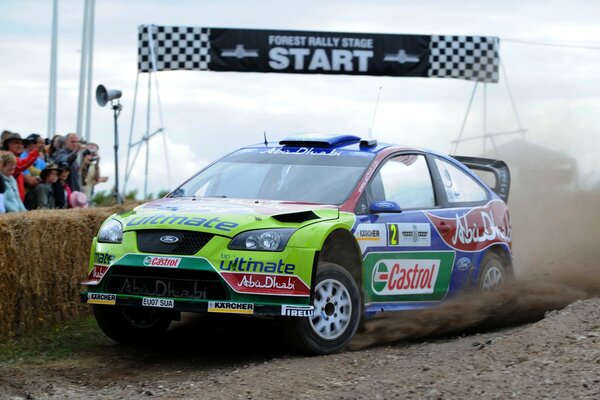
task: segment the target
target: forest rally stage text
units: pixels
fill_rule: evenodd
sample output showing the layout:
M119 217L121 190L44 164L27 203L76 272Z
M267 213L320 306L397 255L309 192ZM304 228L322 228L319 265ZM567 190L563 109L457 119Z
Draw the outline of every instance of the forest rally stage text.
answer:
M268 42L269 46L278 46L269 49L269 66L276 70L281 70L291 68L299 71L304 70L313 71L317 70L330 71L355 71L366 72L368 68L368 62L373 56L373 39L365 38L331 37L297 36L269 35ZM299 46L297 47L282 47L284 46Z

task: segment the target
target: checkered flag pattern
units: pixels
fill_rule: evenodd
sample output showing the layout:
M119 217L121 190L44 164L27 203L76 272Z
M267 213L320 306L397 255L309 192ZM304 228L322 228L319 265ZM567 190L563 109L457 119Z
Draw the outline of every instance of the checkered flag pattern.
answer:
M138 30L138 72L164 71L171 70L208 70L208 65L210 61L210 44L209 39L210 29L197 27L158 26L154 25L141 25ZM154 56L156 65L152 64ZM155 51L151 51L151 43ZM150 31L153 37L149 36Z
M499 79L499 39L495 37L467 36L433 36L430 41L430 68L428 72L428 77L451 78L456 78L491 83L497 83Z

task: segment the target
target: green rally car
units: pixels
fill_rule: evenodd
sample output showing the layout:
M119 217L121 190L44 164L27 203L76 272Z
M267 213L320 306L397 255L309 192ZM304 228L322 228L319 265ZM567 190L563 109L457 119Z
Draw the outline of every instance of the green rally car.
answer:
M276 142L245 147L209 165L164 198L112 216L105 221L93 241L82 301L92 304L99 326L111 338L122 343L154 340L166 332L172 320L177 320L181 312L238 314L276 318L281 321L293 345L311 353L328 354L342 350L353 337L362 321L382 312L432 307L465 290L488 290L501 286L512 273L510 220L506 203L510 180L506 164L496 160L450 157L420 149L383 144L349 135L301 135ZM491 189L464 165L490 172L497 180Z

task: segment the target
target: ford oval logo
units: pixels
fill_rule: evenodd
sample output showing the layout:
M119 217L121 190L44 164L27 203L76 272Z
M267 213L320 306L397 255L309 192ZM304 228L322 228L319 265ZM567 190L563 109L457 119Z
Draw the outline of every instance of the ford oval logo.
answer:
M456 264L458 270L460 271L464 271L468 270L471 265L471 263L470 259L466 257L463 257L459 259Z
M163 236L159 239L162 243L169 244L173 244L179 242L179 238L175 236L169 235L167 236Z

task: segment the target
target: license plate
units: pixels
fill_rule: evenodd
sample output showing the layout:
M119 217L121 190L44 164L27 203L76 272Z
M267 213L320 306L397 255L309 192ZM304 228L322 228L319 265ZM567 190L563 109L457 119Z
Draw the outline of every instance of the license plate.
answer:
M167 308L174 308L174 300L172 299L168 299L150 298L144 297L142 300L142 306L152 307Z

